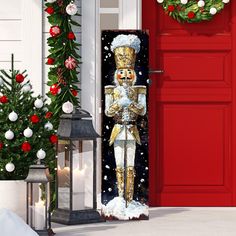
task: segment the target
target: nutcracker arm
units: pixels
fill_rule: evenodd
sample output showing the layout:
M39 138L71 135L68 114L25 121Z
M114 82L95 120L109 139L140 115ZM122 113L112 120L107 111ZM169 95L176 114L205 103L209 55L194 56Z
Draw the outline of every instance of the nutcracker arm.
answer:
M146 95L144 94L139 94L138 98L138 102L132 102L129 106L129 110L133 112L138 115L143 116L146 114Z
M114 117L116 113L122 109L122 106L118 103L113 101L113 96L110 94L106 94L105 97L105 112L106 116L110 117Z

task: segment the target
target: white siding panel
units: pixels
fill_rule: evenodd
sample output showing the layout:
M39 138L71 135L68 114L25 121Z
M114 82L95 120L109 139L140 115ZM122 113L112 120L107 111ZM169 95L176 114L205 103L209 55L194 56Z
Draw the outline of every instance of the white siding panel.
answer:
M0 27L1 31L0 36L0 41L3 40L9 41L10 40L21 40L21 35L22 21L20 20L1 20L0 23Z
M7 71L11 68L11 63L9 60L8 62L6 61L2 62L4 61L0 61L0 69L3 69ZM18 70L22 70L23 69L22 67L22 63L23 62L15 61L14 65L14 69Z
M22 59L22 42L20 41L0 41L0 61L10 61L11 59L11 55L13 52L15 60L19 60L18 61Z
M22 13L21 9L22 5L22 1L18 0L19 1L13 0L2 1L4 0L1 1L0 9L0 20L7 19L11 19L9 20L16 19L22 19ZM3 1L3 4L1 4L2 3Z

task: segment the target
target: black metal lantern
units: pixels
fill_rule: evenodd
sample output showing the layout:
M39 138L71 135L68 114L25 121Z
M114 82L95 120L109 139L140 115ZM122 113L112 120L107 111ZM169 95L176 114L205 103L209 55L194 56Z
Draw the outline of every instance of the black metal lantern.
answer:
M86 111L81 109L77 109L71 114L63 114L60 118L60 122L58 130L57 161L57 177L56 192L57 196L56 209L52 216L52 221L58 223L69 225L89 223L102 222L104 221L97 210L97 202L96 179L97 169L96 165L97 145L97 139L99 136L94 129L92 122L91 115Z
M27 177L25 180L27 184L27 201L26 205L27 209L26 220L28 225L33 229L41 236L49 236L50 218L49 208L50 200L50 195L49 176L49 172L47 168L43 165L30 165L29 172Z

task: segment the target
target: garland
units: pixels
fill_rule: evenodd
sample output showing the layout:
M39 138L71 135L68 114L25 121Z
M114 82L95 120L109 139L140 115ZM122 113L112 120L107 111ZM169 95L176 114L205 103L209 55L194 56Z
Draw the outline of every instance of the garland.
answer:
M55 127L58 127L59 118L62 112L62 108L64 104L68 104L68 101L75 106L79 106L78 93L78 85L79 81L77 68L79 68L80 60L81 56L77 53L79 49L80 44L76 42L76 37L73 31L73 27L80 27L80 24L73 19L73 16L79 16L77 7L72 0L47 0L45 4L45 11L48 15L48 21L51 25L49 32L50 36L47 41L49 48L49 54L47 58L47 64L51 66L48 75L48 81L47 85L50 86L50 90L46 95L51 99L50 110L53 114Z
M230 0L157 0L157 2L161 4L163 8L166 13L167 14L179 22L187 22L191 23L205 21L210 21L213 17L216 14L223 10L225 5L226 4L230 2Z

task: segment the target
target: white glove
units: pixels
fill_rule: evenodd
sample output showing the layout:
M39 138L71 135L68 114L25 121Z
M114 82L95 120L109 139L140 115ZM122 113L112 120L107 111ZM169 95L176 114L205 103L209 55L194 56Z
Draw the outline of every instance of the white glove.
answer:
M121 99L119 99L118 103L123 107L127 107L131 104L131 100L126 96L122 97Z

